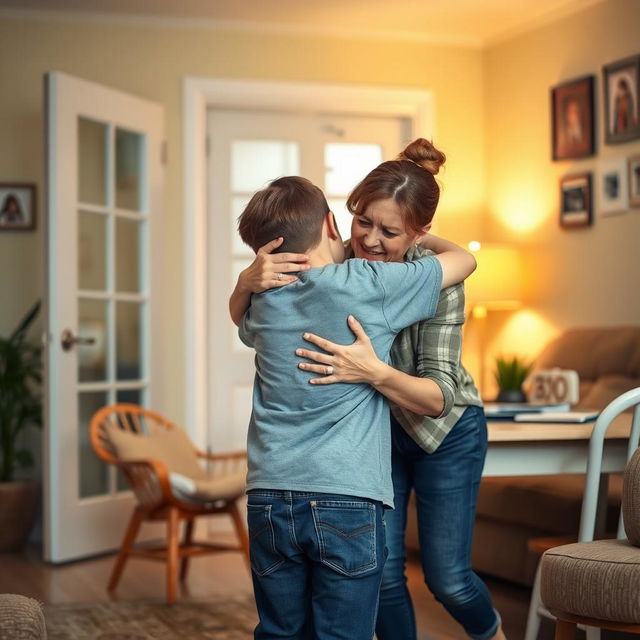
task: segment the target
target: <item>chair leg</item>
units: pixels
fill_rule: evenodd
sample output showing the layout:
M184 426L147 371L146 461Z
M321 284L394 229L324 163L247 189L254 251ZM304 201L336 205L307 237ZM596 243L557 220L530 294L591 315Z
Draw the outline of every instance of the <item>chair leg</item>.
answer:
M240 544L244 553L245 559L250 569L249 540L245 525L238 508L237 503L235 501L229 505L229 512L233 521L235 529L239 539Z
M194 520L190 519L186 521L184 541L183 544L183 548L187 548L192 545L193 535ZM187 575L189 564L189 556L185 556L181 559L180 578L181 582L185 580Z
M557 619L555 629L555 640L575 640L576 636L576 631L577 627L576 623L565 621L566 620Z
M179 516L178 509L170 506L167 521L167 604L175 603L177 590L177 577L179 549Z
M136 507L133 512L120 549L117 556L110 578L108 585L108 590L111 591L115 590L121 576L123 569L140 527L145 518L145 513L141 508Z
M541 620L540 608L542 607L542 602L540 592L540 575L541 563L539 563L537 568L532 591L524 640L537 640L539 632Z

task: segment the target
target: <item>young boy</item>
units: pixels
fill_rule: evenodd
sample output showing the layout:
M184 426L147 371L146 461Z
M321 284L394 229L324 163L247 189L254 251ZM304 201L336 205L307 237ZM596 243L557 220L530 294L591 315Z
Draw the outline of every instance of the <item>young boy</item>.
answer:
M304 332L311 331L342 344L353 338L344 318L353 311L364 324L380 359L387 359L394 337L400 330L434 314L440 289L466 278L476 267L472 256L459 248L412 262L386 263L344 259L344 246L322 191L303 178L287 177L276 180L252 198L239 220L240 237L256 251L274 237L284 236L287 250L309 255L310 270L299 273L297 282L252 296L250 306L240 320L240 339L256 351L256 375L248 437L248 517L255 598L260 619L254 637L259 640L270 638L372 640L379 587L385 556L383 508L393 506L388 408L383 397L368 385L339 384L311 387L305 374L295 367L295 353ZM247 294L235 291L229 304L234 318L247 306Z

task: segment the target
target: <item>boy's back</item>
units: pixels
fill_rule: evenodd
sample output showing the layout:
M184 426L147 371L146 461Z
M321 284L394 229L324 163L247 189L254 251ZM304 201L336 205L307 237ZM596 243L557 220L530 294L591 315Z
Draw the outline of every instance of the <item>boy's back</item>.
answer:
M350 312L365 325L377 355L386 361L394 338L401 329L434 314L437 303L442 275L439 262L432 256L415 262L390 264L352 260L300 273L297 283L253 296L251 306L241 321L240 335L244 342L256 350L256 376L248 444L249 468L248 489L273 489L333 493L370 498L393 506L390 464L389 414L384 398L368 385L340 384L312 387L308 382L309 376L295 366L295 350L303 344L302 333L309 331L339 343L346 343L354 339L345 321Z

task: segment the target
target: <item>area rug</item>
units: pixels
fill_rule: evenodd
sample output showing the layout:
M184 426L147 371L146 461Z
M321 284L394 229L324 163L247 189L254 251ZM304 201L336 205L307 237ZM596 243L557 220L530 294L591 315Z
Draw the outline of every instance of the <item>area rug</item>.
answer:
M236 597L216 598L208 601L181 600L172 605L157 602L139 601L54 605L45 605L44 609L48 640L251 640L257 619L253 600L249 595Z

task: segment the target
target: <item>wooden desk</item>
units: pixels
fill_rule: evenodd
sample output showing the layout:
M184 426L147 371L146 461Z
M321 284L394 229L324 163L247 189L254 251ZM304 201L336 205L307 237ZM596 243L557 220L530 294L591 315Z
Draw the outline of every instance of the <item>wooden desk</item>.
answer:
M489 444L483 475L488 476L542 475L562 473L584 473L586 468L589 440L595 422L574 424L560 423L522 423L496 420L488 422L488 432ZM622 414L616 418L608 430L604 451L602 473L624 471L626 461L627 443L631 422L631 414Z

